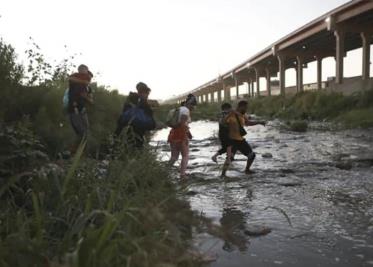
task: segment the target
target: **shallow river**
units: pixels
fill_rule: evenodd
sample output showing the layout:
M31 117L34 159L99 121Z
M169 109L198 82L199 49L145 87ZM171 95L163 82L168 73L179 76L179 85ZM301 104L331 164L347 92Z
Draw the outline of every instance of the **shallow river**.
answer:
M224 158L219 157L219 164L213 163L210 158L218 148L219 144L216 139L217 126L215 122L198 122L191 123L191 130L194 138L191 142L191 155L190 166L191 180L187 197L193 209L201 212L234 235L233 241L224 241L206 234L197 234L193 246L209 255L216 255L217 259L209 265L215 267L261 266L373 266L373 130L358 130L336 131L319 130L315 127L305 133L297 133L284 130L277 121L270 122L266 127L260 126L247 127L247 139L258 155L252 167L255 173L249 176L243 174L246 159L238 154L228 174L229 179L220 179L220 173ZM154 136L152 144L158 146L163 160L169 159L170 155L166 141L168 130L161 130ZM259 228L270 229L270 233L256 237L249 233Z

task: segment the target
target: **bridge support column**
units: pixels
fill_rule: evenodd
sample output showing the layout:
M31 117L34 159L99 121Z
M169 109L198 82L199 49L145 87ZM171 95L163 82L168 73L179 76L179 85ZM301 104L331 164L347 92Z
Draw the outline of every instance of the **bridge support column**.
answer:
M271 96L271 74L269 69L267 67L266 69L266 84L267 82L266 86L267 94L269 96Z
M236 99L240 98L239 97L239 85L237 77L234 78L235 82L236 95Z
M227 101L231 101L231 91L229 87L224 87L224 100Z
M303 92L303 58L301 56L297 56L297 88L297 92Z
M337 30L334 32L336 39L336 82L337 84L341 84L343 81L343 64L345 52L344 42L345 37L345 33L341 30Z
M214 101L214 91L212 91L210 95L210 98L212 104Z
M251 96L251 95L250 92L251 94L250 89L250 84L251 84L250 80L247 80L247 92L249 99Z
M278 55L277 58L278 58L279 68L279 81L280 93L283 97L285 94L285 57L281 55Z
M255 70L256 78L256 87L257 97L261 96L260 95L260 76L259 69L256 68Z
M251 84L251 97L254 98L255 97L254 86L254 82L252 79Z
M221 103L222 102L221 91L222 91L221 88L218 88L217 95L217 99L218 103Z
M316 57L317 65L317 89L320 90L322 89L322 57Z
M362 43L362 79L365 80L369 79L370 75L370 46L371 38L370 34L366 33L367 32L363 32L361 33Z

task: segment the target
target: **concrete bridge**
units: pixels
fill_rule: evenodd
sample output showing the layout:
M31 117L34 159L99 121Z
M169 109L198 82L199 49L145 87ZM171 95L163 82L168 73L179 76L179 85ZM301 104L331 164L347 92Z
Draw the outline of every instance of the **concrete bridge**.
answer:
M353 88L361 90L373 89L373 80L370 76L370 45L373 41L373 0L353 0L325 14L279 40L226 73L202 85L195 89L167 100L166 103L179 103L185 99L188 94L192 93L198 97L199 102L215 102L228 101L240 98L239 85L247 84L247 93L243 97L254 97L262 95L282 95L315 89L325 89L334 91L347 92ZM344 79L344 58L348 52L362 47L362 76ZM329 57L335 57L335 78L328 81L322 81L322 60ZM303 81L303 71L309 62L317 62L317 83L305 85ZM285 87L285 70L295 67L296 73L296 87ZM261 90L259 80L263 76L266 80L266 89ZM231 88L236 88L235 94L231 96ZM274 76L279 78L273 80Z

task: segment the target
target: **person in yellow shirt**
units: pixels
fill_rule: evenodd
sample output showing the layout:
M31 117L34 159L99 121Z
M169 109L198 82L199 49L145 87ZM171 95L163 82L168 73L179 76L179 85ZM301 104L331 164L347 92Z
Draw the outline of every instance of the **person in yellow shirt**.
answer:
M230 143L232 147L232 152L233 156L238 150L247 157L247 162L245 172L247 174L253 173L250 168L255 158L255 153L253 152L251 147L245 139L246 132L243 126L251 126L259 124L265 126L265 121L250 121L246 115L248 108L248 101L243 100L238 103L236 110L231 112L226 118L226 123L229 129L229 135ZM227 157L223 167L222 176L225 176L228 169L230 165L230 158Z

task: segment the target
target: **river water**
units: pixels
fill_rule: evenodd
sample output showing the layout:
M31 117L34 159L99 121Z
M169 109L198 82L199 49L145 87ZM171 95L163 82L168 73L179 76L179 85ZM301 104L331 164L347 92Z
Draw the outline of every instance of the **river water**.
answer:
M190 178L187 197L194 210L199 211L234 236L228 240L223 240L207 234L197 234L194 241L195 248L209 255L216 255L217 259L208 266L219 267L255 266L373 266L373 130L349 130L337 131L325 130L322 124L315 124L305 133L298 133L285 130L279 121L270 121L266 127L260 126L247 127L247 138L257 155L252 169L256 172L250 176L243 174L246 159L238 153L226 179L219 178L224 158L220 156L218 165L211 161L211 156L217 151L219 144L215 137L217 133L217 122L198 121L191 124L191 130L194 138L191 142ZM169 148L166 142L168 130L164 129L156 133L151 144L158 147L161 160L168 160L170 156ZM267 235L253 236L259 229L272 230Z

